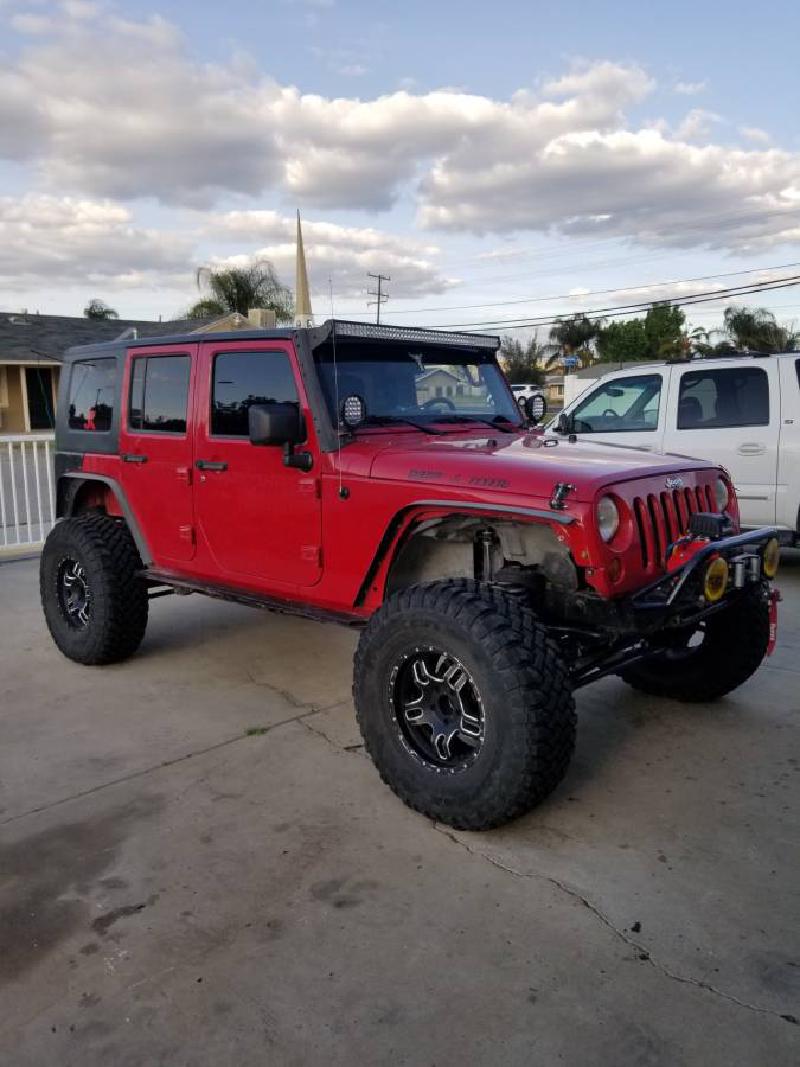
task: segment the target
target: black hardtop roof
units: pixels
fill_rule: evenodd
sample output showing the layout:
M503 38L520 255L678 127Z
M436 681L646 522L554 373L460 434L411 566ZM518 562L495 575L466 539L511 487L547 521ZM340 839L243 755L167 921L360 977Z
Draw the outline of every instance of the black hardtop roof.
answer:
M469 347L496 351L501 343L499 337L482 334L471 334L414 327L381 325L343 320L328 319L320 327L300 327L296 326L220 331L182 332L157 336L125 338L72 347L64 353L63 360L72 362L77 360L117 353L122 349L173 344L194 344L205 342L293 339L302 336L307 338L312 349L335 335L337 340L352 342L404 342L441 347Z

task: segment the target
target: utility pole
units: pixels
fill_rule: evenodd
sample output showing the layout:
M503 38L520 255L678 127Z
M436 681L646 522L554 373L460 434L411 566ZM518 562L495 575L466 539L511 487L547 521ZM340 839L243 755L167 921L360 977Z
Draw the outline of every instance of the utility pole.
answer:
M376 324L380 325L380 315L381 305L389 299L389 294L385 293L382 288L382 283L391 281L391 278L378 273L367 272L367 276L376 279L377 283L377 289L368 289L367 294L377 298L373 301L367 301L367 307L376 305Z

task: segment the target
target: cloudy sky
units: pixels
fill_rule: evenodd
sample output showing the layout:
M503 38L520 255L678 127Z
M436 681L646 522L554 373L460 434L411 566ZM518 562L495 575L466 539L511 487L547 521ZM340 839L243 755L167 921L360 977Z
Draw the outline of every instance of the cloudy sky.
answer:
M753 280L758 274L659 287L657 283L748 270L768 277L793 272L774 268L800 260L800 126L798 122L800 11L795 0L624 2L420 0L229 0L225 3L0 0L0 309L79 314L88 297L104 298L126 317L175 317L196 297L195 268L268 256L288 283L293 281L294 210L301 209L316 313L344 315L366 318L367 270L391 275L385 318L408 323L460 325L590 308ZM784 319L800 318L800 289L788 289L758 298ZM715 306L692 310L693 322L711 326L721 313Z

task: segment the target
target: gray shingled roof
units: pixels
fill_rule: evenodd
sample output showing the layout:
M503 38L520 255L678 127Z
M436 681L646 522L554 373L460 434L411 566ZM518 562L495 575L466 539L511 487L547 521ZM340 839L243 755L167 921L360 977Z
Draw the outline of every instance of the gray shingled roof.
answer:
M26 362L42 358L61 361L65 350L73 346L113 340L129 328L135 328L139 337L155 337L189 332L197 327L198 322L187 320L162 321L114 320L97 320L63 316L1 313L0 318L0 361Z

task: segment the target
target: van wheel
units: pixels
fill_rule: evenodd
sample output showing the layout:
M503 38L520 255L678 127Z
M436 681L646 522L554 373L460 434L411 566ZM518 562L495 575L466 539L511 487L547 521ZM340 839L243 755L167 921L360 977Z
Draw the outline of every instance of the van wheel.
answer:
M374 614L361 636L354 662L354 703L365 746L385 783L410 807L457 829L483 830L498 826L526 812L549 794L563 778L574 750L576 717L568 673L556 646L521 598L505 590L466 579L452 579L411 587L393 596Z
M98 665L121 661L134 653L144 637L148 615L147 583L137 575L142 563L130 532L124 524L104 515L88 514L58 522L50 533L43 548L40 565L40 595L46 621L54 641L64 655L81 664Z
M620 672L620 676L634 688L650 695L672 698L685 702L707 702L717 699L740 686L755 673L766 655L770 632L768 596L766 588L758 586L741 593L734 603L707 618L698 628L679 633L671 647Z

